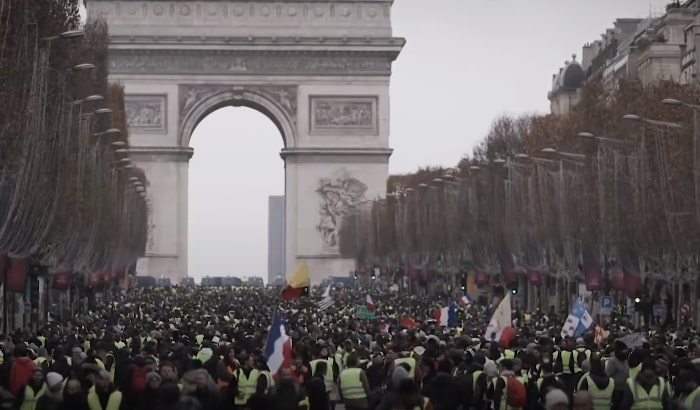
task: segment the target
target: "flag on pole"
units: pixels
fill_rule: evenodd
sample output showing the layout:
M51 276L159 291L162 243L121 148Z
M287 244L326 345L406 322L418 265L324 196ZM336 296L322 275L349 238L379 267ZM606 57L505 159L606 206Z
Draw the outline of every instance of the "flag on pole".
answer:
M308 264L305 262L301 262L298 266L293 275L289 278L287 286L282 291L280 295L282 299L289 300L300 298L302 296L308 295L308 292L310 284Z
M367 310L371 312L375 311L376 308L370 295L368 294L366 297L366 304Z
M566 321L562 327L561 333L562 337L577 337L585 332L593 323L593 319L580 299L578 299L575 303Z
M512 327L512 321L511 294L507 293L505 297L500 302L492 315L486 330L485 337L489 340L500 340L504 330L508 327Z
M322 295L322 299L317 303L317 308L321 311L325 310L333 306L335 301L331 298L330 293L331 285L329 285Z
M451 327L455 326L457 321L456 316L456 305L453 301L449 306L439 309L434 312L434 317L440 326L447 326Z
M278 311L273 314L272 324L265 345L264 352L270 373L274 376L278 375L282 368L291 366L293 362L292 357L292 341L287 335L281 318Z
M470 294L465 294L467 295L462 296L459 301L461 306L467 306L473 303L473 299Z

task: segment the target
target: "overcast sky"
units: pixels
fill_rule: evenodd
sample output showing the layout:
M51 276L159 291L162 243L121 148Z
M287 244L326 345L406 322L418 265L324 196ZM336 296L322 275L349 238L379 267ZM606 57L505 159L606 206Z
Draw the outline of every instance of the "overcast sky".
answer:
M427 165L454 165L486 134L493 119L502 114L546 112L548 108L547 93L551 86L552 75L574 53L580 55L582 44L595 40L618 17L647 17L652 11L658 14L669 0L499 0L396 0L393 9L394 34L408 39L407 45L394 65L391 89L391 145L395 150L390 166L392 173L405 173ZM245 108L226 108L210 114L197 128L192 139L195 154L190 164L189 273L195 277L210 275L267 276L267 195L284 194L284 167L278 154L282 146L281 136L270 120L258 112Z

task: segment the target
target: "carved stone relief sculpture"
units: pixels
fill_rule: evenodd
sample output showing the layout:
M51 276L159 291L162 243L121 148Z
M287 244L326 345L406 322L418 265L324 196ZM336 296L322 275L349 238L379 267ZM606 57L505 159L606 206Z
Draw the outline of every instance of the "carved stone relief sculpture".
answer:
M297 86L287 85L247 85L243 86L223 85L181 85L179 90L180 120L182 121L197 103L217 94L232 91L239 93L249 92L261 95L272 101L283 111L289 116L293 123L296 123L297 113Z
M337 133L351 133L376 135L378 131L377 124L377 97L331 97L311 96L311 111L310 128L312 133L318 134Z
M317 227L321 235L324 245L330 249L336 250L339 245L339 235L343 218L353 207L357 206L365 200L365 194L368 188L366 184L359 180L350 176L347 170L343 169L337 173L334 177L328 178L323 178L319 180L319 186L316 191L321 198L321 204L319 212L320 217L320 221Z
M128 125L133 128L154 131L165 131L165 96L129 96L127 95L125 99L125 111Z

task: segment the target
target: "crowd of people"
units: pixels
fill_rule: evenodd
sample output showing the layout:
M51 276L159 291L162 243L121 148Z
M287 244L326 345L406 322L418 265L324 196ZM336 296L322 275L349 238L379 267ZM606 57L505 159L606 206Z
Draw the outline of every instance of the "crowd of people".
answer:
M606 338L595 337L593 328L574 337L561 337L566 312L513 312L512 330L508 337L484 336L493 306L481 306L470 301L456 310L456 321L445 327L433 314L446 301L360 287L333 290L332 303L319 304L321 290L315 288L309 296L283 302L277 289L269 287L210 288L201 286L184 288L133 289L65 322L54 321L35 331L20 329L0 337L0 409L31 410L305 410L517 410L700 409L700 341L692 329L632 329L623 319L599 325L606 328ZM292 346L283 365L271 370L265 348L274 316L280 317ZM364 305L368 293L374 302L372 318L358 315L357 305Z

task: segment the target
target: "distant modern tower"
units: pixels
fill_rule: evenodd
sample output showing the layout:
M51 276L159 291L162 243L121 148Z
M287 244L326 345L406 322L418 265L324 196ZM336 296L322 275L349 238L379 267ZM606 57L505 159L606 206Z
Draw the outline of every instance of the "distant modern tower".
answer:
M286 274L285 269L285 196L270 196L268 204L268 284L272 282L279 274L284 278Z

